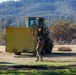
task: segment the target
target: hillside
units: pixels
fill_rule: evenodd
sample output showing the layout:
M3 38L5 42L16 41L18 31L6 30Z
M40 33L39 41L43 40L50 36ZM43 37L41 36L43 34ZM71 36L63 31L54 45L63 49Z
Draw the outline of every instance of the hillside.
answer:
M12 1L4 2L0 4L0 16L3 17L7 17L11 16L16 17L20 17L33 16L37 16L49 18L54 20L52 21L54 21L59 18L60 19L65 20L70 19L71 21L71 19L75 20L75 18L76 14L75 16L76 10L76 0L21 0L19 1L14 1L16 2Z

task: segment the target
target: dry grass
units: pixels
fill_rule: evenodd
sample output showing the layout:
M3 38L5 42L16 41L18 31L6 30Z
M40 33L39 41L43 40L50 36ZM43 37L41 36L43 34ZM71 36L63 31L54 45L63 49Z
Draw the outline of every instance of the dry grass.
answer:
M73 50L69 47L60 47L59 46L58 51L71 51Z
M62 62L65 62L65 64L76 64L76 55L75 56L76 53L76 45L54 45L53 52L52 54L47 54L43 56L43 62L38 61L40 62L35 62L36 58L37 57L31 54L33 53L29 54L31 53L23 53L20 55L14 55L14 53L10 53L5 51L6 47L4 46L0 46L0 51L3 53L0 53L0 64L2 64L3 66L4 63L9 64L13 64L11 63L16 64L39 64L37 63L42 64L46 64L44 65L49 64L51 63L56 65L60 65L60 62L62 65ZM71 51L57 51L59 47L69 47L73 50ZM75 54L73 54L74 52ZM69 54L70 53L72 54Z

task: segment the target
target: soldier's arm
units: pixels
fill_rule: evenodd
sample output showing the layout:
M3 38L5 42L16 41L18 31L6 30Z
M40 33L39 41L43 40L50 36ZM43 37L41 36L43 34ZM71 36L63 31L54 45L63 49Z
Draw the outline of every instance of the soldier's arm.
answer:
M39 40L37 43L36 50L39 49Z

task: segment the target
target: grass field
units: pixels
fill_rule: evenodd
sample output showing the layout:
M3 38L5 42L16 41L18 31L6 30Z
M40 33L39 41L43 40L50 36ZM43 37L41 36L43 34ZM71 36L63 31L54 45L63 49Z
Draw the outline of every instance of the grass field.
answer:
M10 71L0 71L0 75L76 75L76 69L62 69L60 70L22 70L12 71L8 70Z
M31 65L31 61L30 64L23 65L19 65L15 64L17 65L11 64L10 65L6 64L0 65L0 75L76 75L76 64L73 64L69 62L36 62L32 64Z
M5 47L1 46L0 49L0 75L76 75L76 48L75 44L74 46L68 46L70 47L74 50L73 51L68 53L67 52L65 53L66 52L61 53L63 52L58 52L57 50L59 46L56 45L53 49L53 53L48 55L44 55L43 57L43 61L42 62L38 61L40 62L35 62L36 58L36 56L31 55L27 54L23 54L19 56L17 56L12 53L6 53L5 51ZM67 46L69 45L65 45Z
M20 68L21 69L17 68L18 69L14 68L8 68L10 69L5 70L7 69L3 70L0 70L0 75L76 75L76 68L72 68L68 69L67 68L63 69L59 68L47 69L49 70L43 69L37 69L39 68L35 69L32 69Z

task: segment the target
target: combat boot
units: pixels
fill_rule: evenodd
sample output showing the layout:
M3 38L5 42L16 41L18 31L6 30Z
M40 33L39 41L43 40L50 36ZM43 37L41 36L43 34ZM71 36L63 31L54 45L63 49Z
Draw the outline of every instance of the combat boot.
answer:
M39 57L36 58L38 59L34 61L39 61Z
M40 61L43 61L42 56Z
M42 59L39 61L43 61L43 59Z

